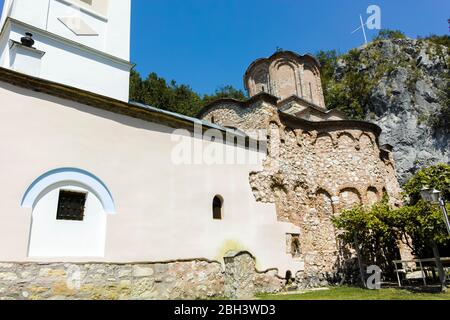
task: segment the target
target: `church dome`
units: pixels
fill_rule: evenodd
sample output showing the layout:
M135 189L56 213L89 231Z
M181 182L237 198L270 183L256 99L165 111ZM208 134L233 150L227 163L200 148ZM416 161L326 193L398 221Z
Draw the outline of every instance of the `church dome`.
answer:
M302 55L289 51L280 51L267 58L259 59L253 62L246 71L244 78L244 85L250 96L252 97L262 92L266 92L283 100L293 96L299 97L311 103L320 107L325 108L325 104L321 82L320 69L320 62L313 56L308 54Z

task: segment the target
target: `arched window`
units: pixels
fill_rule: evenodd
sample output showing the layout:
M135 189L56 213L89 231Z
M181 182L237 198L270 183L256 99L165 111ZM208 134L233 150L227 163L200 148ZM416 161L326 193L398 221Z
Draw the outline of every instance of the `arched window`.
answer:
M223 198L220 196L215 196L213 200L213 219L216 220L222 220L223 218Z

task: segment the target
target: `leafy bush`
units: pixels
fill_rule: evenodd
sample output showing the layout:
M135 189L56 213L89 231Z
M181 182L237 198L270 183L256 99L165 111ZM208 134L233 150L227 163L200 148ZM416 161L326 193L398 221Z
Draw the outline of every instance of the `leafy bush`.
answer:
M350 244L353 248L358 249L366 265L376 265L382 268L387 275L393 275L393 268L392 261L400 258L397 244L398 234L396 229L392 228L393 222L392 210L386 201L369 208L361 207L355 207L349 210L346 210L332 220L337 228L344 231L341 236L344 243Z
M341 236L344 242L359 250L366 264L376 264L388 273L393 271L392 266L392 260L399 258L397 239L405 241L405 245L411 248L412 252L420 258L429 258L432 253L432 248L439 245L445 246L450 244L450 240L441 211L437 205L428 203L420 199L420 191L423 185L427 185L445 191L444 195L449 199L450 177L450 165L438 165L420 170L404 187L410 199L407 205L399 209L394 209L389 206L386 199L370 208L366 207L356 207L342 212L340 216L333 218L334 225L343 232Z
M440 164L433 166L427 167L420 170L404 185L404 190L408 195L410 199L410 204L415 205L421 199L420 192L425 186L439 190L443 192L443 198L450 202L450 165L446 164Z
M435 45L446 46L444 47L450 48L450 36L448 35L444 35L440 36L436 35L431 35L424 38L425 40L435 44ZM419 38L420 40L420 37Z
M398 230L399 236L404 235L404 239L408 239L407 235L412 241L406 243L415 255L421 258L429 258L432 254L432 247L436 245L448 245L450 240L441 210L439 209L437 205L433 205L422 200L420 200L414 205L405 206L397 210L392 211L393 224L388 227Z
M325 100L329 109L337 109L343 112L351 119L363 120L366 114L370 112L370 105L371 95L375 87L383 76L390 73L395 68L394 63L388 60L384 61L378 53L376 48L369 45L368 50L352 49L346 54L337 57L335 50L326 52L322 51L318 53L318 58L322 66L322 83L324 90ZM372 64L376 62L375 74L371 74L365 70L361 70L361 66ZM337 76L336 71L339 61L343 62L343 66Z
M378 34L374 39L376 41L381 40L400 39L406 39L406 37L405 35L402 31L398 30L397 30L381 29Z
M215 94L211 95L206 95L202 97L186 85L178 85L173 79L169 84L164 78L160 77L155 73L150 73L144 81L136 70L132 70L130 77L130 100L146 104L155 107L193 117L196 116L203 106L215 100L222 98L234 98L240 100L246 99L245 93L230 86L225 86L216 90Z

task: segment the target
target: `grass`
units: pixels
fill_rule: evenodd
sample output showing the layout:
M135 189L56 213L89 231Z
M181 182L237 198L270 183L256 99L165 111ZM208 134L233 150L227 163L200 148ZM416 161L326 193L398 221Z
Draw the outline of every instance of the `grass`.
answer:
M272 295L266 294L258 295L257 299L264 300L450 300L450 292L444 293L418 293L406 290L396 289L391 288L378 290L371 290L354 287L334 287L327 290L308 291L304 292L288 294L282 294Z

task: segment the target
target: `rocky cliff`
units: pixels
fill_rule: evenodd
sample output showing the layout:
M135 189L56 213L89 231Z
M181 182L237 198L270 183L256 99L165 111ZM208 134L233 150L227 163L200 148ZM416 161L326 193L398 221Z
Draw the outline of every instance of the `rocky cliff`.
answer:
M441 44L433 38L415 40L411 39L399 39L377 40L363 47L352 50L347 54L334 59L325 59L324 84L327 103L331 108L336 107L347 113L350 117L362 119L376 123L384 130L380 143L394 146L398 177L403 183L421 167L442 162L450 163L450 107L449 68L450 62L448 46ZM443 37L447 41L449 37Z

